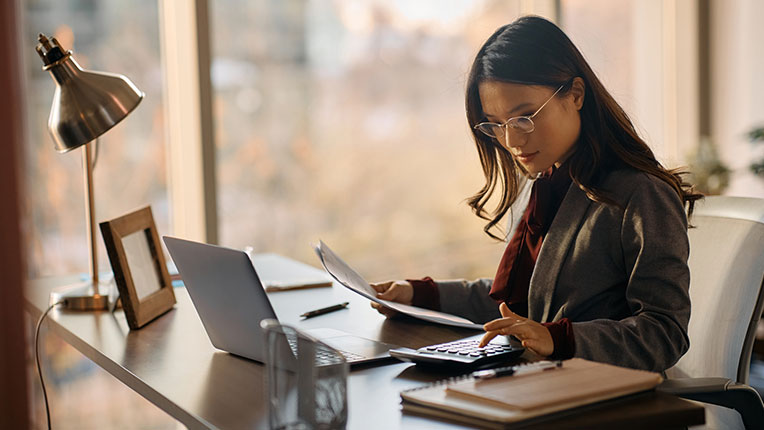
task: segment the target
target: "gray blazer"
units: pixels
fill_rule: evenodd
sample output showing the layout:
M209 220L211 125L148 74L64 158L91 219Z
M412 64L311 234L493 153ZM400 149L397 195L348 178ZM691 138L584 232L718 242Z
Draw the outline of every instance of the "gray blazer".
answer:
M632 170L620 170L610 174L603 184L608 193L621 207L593 202L573 183L569 189L543 242L529 286L529 318L543 323L567 317L572 322L575 339L575 356L634 368L662 371L673 365L689 348L687 329L690 314L687 220L681 200L668 184L650 175ZM497 303L488 297L492 279L481 279L473 281L438 281L441 309L481 323L500 317Z

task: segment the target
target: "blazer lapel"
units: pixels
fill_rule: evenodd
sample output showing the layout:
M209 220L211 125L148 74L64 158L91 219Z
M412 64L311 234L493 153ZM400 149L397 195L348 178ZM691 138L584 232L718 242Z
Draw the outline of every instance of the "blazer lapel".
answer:
M541 322L548 322L553 297L560 270L570 247L579 230L591 201L582 190L572 183L543 241L531 279L529 287L528 299L529 307L529 318Z

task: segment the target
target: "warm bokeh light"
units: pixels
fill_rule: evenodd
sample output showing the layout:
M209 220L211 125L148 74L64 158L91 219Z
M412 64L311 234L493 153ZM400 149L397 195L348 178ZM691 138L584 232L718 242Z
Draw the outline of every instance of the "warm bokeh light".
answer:
M71 50L75 49L75 36L73 31L71 27L65 24L58 26L55 31L53 37L55 37L64 48L64 49Z
M151 203L160 232L169 232L169 218L165 171L165 145L158 26L158 13L156 2L150 0L97 2L86 8L79 7L80 1L37 1L29 4L25 14L25 48L23 52L27 73L28 143L24 155L26 198L24 211L27 222L24 229L28 246L28 270L31 277L88 272L88 255L84 207L83 176L80 150L61 155L56 152L47 129L47 123L54 91L54 84L48 72L41 71L42 64L34 49L38 33L54 30L53 34L84 68L127 75L147 96L129 117L101 137L94 177L97 221L113 218ZM99 245L99 264L102 271L111 270L104 246Z
M465 118L463 96L465 75L480 44L494 31L497 18L507 22L520 14L518 1L335 1L295 2L271 6L238 0L235 7L213 4L213 76L217 141L218 206L222 244L238 248L250 245L260 252L276 252L317 265L310 244L321 238L346 257L369 279L392 277L469 277L492 276L503 246L482 234L482 222L473 216L463 200L481 187L483 178ZM252 41L241 48L237 41Z

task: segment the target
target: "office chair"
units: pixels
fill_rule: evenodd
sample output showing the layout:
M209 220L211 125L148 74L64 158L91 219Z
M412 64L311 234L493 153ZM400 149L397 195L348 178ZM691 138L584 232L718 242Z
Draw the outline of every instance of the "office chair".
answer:
M712 404L706 406L707 428L764 428L764 404L758 393L747 384L753 344L764 300L764 199L712 196L699 201L690 223L696 227L689 230L690 252L689 263L691 278L690 286L691 314L688 332L690 340L690 349L667 373L668 379L658 389L686 398Z

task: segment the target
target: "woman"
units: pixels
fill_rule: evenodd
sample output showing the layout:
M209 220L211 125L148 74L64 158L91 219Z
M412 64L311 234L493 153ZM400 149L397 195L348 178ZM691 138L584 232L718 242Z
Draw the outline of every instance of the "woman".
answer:
M467 83L466 109L487 184L468 201L476 215L488 221L484 231L499 240L493 232L500 220L509 212L513 225L511 237L494 279L448 281L416 280L383 282L374 285L380 298L436 309L486 323L483 345L499 334L516 336L526 348L540 355L562 359L574 356L636 368L662 371L673 365L688 348L687 326L690 317L687 221L685 206L691 215L694 201L701 197L683 182L678 171L664 169L635 130L627 115L602 85L575 46L557 26L539 17L524 17L497 30L484 44L474 60ZM499 196L497 207L489 212L485 207L491 197ZM530 198L521 198L530 185Z

